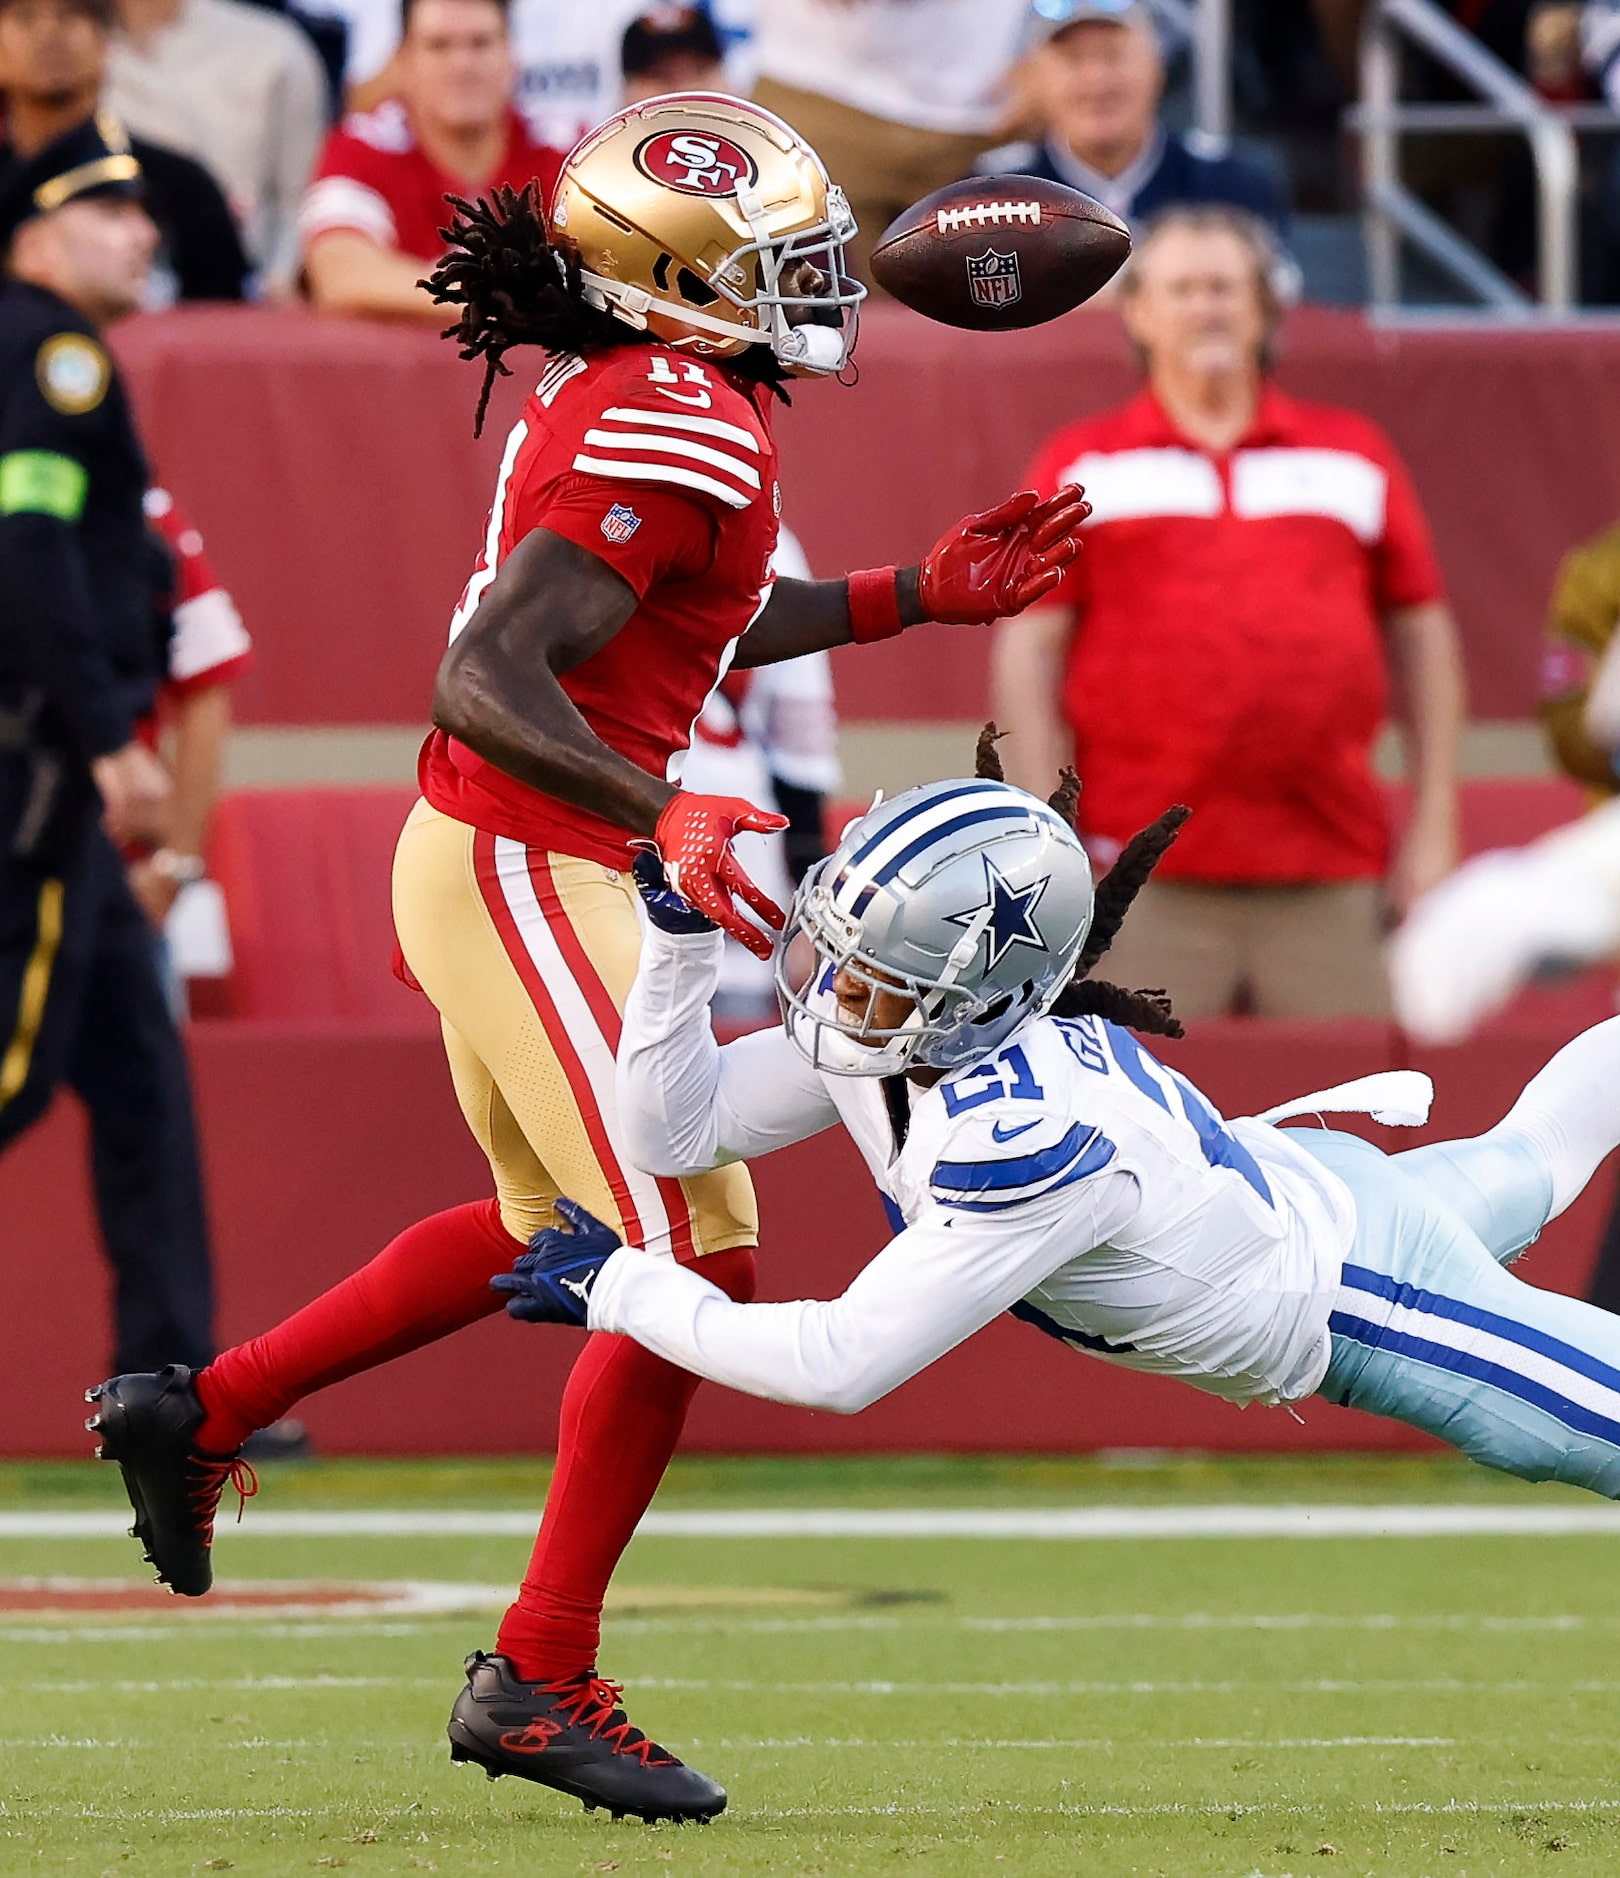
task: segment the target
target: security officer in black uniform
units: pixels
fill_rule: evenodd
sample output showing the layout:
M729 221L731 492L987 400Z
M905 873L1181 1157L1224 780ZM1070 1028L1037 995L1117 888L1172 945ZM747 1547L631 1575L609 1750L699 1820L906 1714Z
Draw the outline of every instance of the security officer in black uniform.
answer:
M141 204L141 171L117 122L102 115L0 174L0 244L7 265L0 293L0 1149L42 1115L60 1083L75 1089L89 1111L95 1193L106 1248L115 1271L116 1370L205 1364L213 1354L211 1273L187 1065L158 973L154 935L128 887L120 846L142 848L162 863L168 773L137 732L166 669L168 566L142 515L148 472L122 384L98 333L138 304L159 236Z

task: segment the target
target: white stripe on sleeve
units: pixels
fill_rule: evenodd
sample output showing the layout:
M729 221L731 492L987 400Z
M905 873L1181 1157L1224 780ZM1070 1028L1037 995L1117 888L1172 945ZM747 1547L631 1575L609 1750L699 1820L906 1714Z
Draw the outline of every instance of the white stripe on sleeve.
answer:
M361 233L386 248L398 247L397 226L391 209L382 194L351 177L332 176L315 181L306 192L298 217L298 232L306 244L321 233L342 230Z
M169 678L183 683L244 656L251 648L251 639L228 592L217 586L180 604L174 610L174 630L169 653Z
M583 443L597 449L620 450L668 454L715 468L735 477L746 486L755 490L760 488L759 471L724 452L689 440L664 436L653 430L622 431L593 428L584 432Z
M748 507L753 498L740 490L724 484L695 470L676 466L638 462L630 460L618 461L581 454L575 457L572 467L576 470L609 478L656 482L688 487L716 497L737 510Z
M752 454L759 455L760 446L757 438L747 429L720 420L660 409L652 410L611 406L600 414L602 419L638 426L652 425L719 439L746 449Z

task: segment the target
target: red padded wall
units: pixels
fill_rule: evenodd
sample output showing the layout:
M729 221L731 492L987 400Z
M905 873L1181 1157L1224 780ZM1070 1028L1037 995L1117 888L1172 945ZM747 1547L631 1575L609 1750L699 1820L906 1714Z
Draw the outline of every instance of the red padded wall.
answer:
M540 361L519 355L499 388L482 443L470 435L479 375L430 333L260 309L192 308L126 324L116 335L158 468L196 519L260 641L260 658L239 689L243 717L256 722L422 722L452 606L474 563L503 440ZM1559 556L1620 514L1620 330L1469 332L1375 330L1355 314L1303 308L1287 324L1279 380L1297 394L1358 406L1387 427L1416 474L1467 640L1474 711L1484 717L1523 717L1533 710L1537 634ZM1031 451L1055 427L1127 395L1134 373L1115 317L1089 309L1024 334L972 335L932 325L896 306L878 306L862 319L859 386L800 384L782 414L785 513L821 573L915 557L961 512L985 506L1013 488ZM985 635L959 629L931 628L839 659L840 705L851 719L976 717L985 695Z
M414 1218L487 1191L486 1171L458 1116L434 1038L234 1022L195 1026L193 1047L220 1274L222 1337L249 1336L343 1275ZM1068 1450L1129 1446L1246 1449L1411 1446L1419 1438L1364 1416L1308 1402L1299 1423L1280 1411L1238 1410L1177 1383L1133 1375L1063 1349L1028 1327L1004 1319L859 1418L816 1415L704 1389L692 1416L688 1445L709 1451ZM81 1389L104 1373L106 1289L87 1205L79 1117L66 1103L0 1162L0 1216L7 1224L0 1270L0 1454L83 1454ZM562 1378L577 1337L496 1320L313 1399L304 1412L327 1453L518 1452L549 1448ZM886 1233L873 1187L848 1142L836 1131L759 1164L765 1297L835 1294ZM1377 1026L1311 1026L1209 1025L1171 1054L1228 1113L1242 1113L1392 1062L1393 1038ZM1494 1121L1560 1038L1513 1032L1430 1060L1440 1086L1436 1130L1469 1133ZM1591 1258L1611 1184L1605 1176L1545 1237L1526 1269L1534 1281L1577 1289ZM1377 1131L1385 1145L1409 1145L1427 1135Z

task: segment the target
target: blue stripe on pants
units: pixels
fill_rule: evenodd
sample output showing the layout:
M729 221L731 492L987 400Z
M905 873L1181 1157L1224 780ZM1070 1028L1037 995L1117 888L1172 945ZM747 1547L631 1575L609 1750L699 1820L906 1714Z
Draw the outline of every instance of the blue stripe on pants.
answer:
M1620 1318L1519 1280L1500 1265L1483 1239L1417 1172L1353 1136L1299 1129L1290 1138L1345 1179L1357 1203L1357 1235L1330 1323L1332 1355L1321 1392L1327 1399L1401 1421L1432 1433L1485 1464L1530 1479L1557 1479L1620 1499ZM1503 1178L1517 1211L1523 1169L1504 1165ZM1470 1168L1488 1206L1491 1196L1490 1168Z

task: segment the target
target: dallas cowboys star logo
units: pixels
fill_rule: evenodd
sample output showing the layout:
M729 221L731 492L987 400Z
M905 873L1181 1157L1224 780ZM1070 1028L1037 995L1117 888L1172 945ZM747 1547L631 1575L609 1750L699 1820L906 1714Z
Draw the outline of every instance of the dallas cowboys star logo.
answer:
M1049 877L1043 877L1022 889L1016 888L1003 876L989 857L983 856L989 900L983 905L946 917L947 922L966 928L980 920L988 909L989 917L984 927L988 953L985 971L992 972L1014 945L1023 944L1043 951L1048 948L1044 937L1035 923L1033 915L1049 883Z

